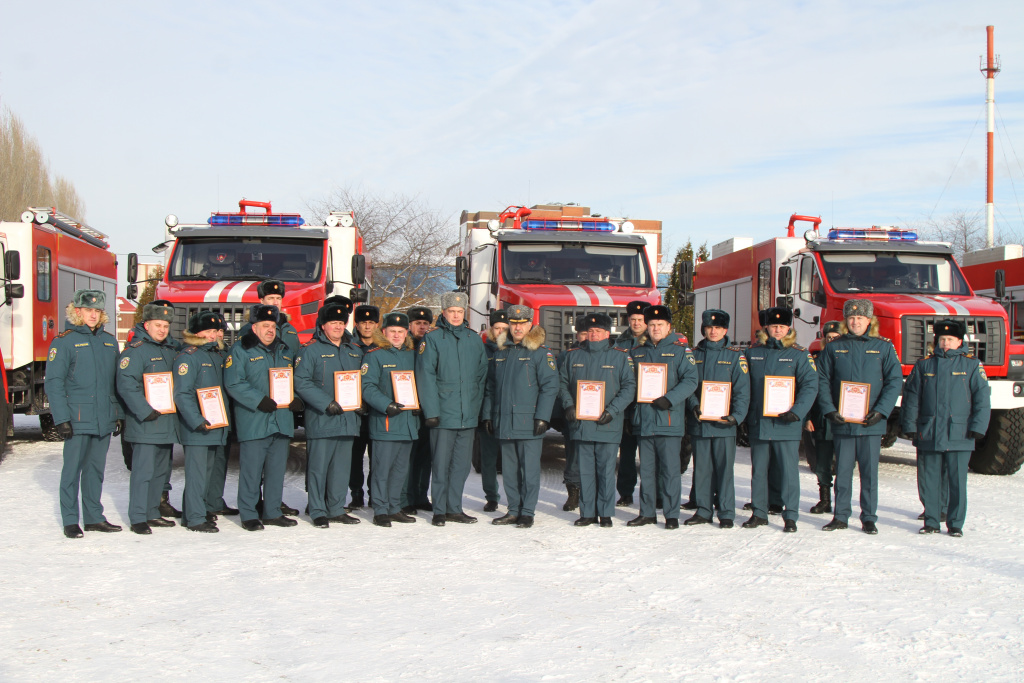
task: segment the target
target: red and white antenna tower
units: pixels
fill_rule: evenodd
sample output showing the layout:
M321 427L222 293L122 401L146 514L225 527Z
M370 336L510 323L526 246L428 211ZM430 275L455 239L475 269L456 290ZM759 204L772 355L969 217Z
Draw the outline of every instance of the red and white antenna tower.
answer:
M985 75L987 84L987 176L986 207L987 247L994 247L994 194L993 187L994 165L994 80L996 75L1000 70L999 57L994 54L994 26L987 26L987 61L985 56L981 57L981 72Z

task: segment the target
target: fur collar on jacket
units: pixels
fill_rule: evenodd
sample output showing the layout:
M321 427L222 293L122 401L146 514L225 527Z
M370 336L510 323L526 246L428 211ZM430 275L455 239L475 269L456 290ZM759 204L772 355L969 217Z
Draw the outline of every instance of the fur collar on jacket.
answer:
M208 341L198 335L191 333L186 330L183 334L183 340L185 344L200 347L206 345ZM222 340L218 340L217 347L220 351L224 349L224 344Z
M871 321L866 336L876 338L880 336L878 332L879 328L879 322L877 316L872 316ZM845 320L840 323L840 335L846 335L850 333Z
M394 348L379 329L374 331L373 337L373 341L376 346L381 349L390 349ZM414 350L415 345L411 334L408 334L402 347L402 350Z
M787 335L780 340L781 343L784 348L790 348L795 345L797 336L795 329L791 329ZM758 330L756 336L758 343L764 345L768 339L768 335L762 330Z
M522 345L531 351L538 349L546 341L546 332L540 325L534 325L531 329L523 338ZM501 349L514 344L511 337L507 332L503 332L494 340L500 350Z
M69 303L66 309L66 318L69 323L76 326L84 326L85 322L77 312L73 303ZM97 327L102 327L110 321L108 314L102 310Z

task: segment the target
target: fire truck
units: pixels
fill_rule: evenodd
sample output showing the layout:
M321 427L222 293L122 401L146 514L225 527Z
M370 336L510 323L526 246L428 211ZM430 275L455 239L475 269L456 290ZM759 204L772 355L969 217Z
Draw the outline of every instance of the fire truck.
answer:
M48 440L58 440L44 388L44 375L48 348L54 337L63 331L66 307L72 301L75 290L84 288L100 290L106 294L107 331L114 335L116 323L116 256L110 251L106 235L80 221L48 207L33 207L22 213L20 222L0 222L0 245L3 251L3 268L4 300L0 307L0 351L4 359L6 390L9 412L39 415L43 437ZM20 269L21 255L34 259L34 273L22 279ZM10 423L8 418L4 432L9 433Z
M975 294L954 258L950 244L919 241L915 232L888 227L830 229L824 237L819 231L821 218L793 214L784 237L773 238L755 245L751 239L736 238L713 245L710 260L696 265L694 282L694 316L698 320L705 309L720 308L730 313L735 321L729 337L738 345L749 345L758 326L758 311L776 305L792 308L798 342L814 351L820 347L821 327L825 322L842 319L843 305L851 298L871 299L879 324L879 333L893 342L906 377L916 361L928 353L935 321L949 318L963 321L967 327L966 346L984 365L992 389L992 417L986 438L980 440L969 464L976 473L1013 474L1024 462L1024 346L1015 343L1008 333L1008 314L995 300ZM898 408L889 419L883 446L892 446L899 433ZM796 222L810 222L814 226L801 237L794 235Z
M271 203L242 199L237 213L213 213L205 224L181 224L173 213L165 219L165 241L153 249L159 253L170 247L163 276L156 286L154 298L170 301L175 307L175 318L171 325L171 334L180 339L190 317L202 309L222 313L228 326L225 341L231 344L248 320L251 306L258 302L257 283L268 278L283 281L286 291L282 307L303 343L309 340L315 330L316 315L325 297L344 292L355 302L367 302L369 290L365 288L367 263L363 251L363 242L353 211L330 212L322 226L308 226L299 214L272 212ZM128 254L128 298L136 299L138 295L138 254Z
M461 255L456 259L456 286L469 295L468 323L474 330L486 330L490 311L520 304L536 310L534 322L546 329L548 346L557 353L574 342L574 321L578 314L600 312L611 316L614 336L628 327L625 305L633 299L661 303L655 273L659 257L660 221L618 219L592 214L588 206L556 205L510 206L500 213L463 211L460 222Z

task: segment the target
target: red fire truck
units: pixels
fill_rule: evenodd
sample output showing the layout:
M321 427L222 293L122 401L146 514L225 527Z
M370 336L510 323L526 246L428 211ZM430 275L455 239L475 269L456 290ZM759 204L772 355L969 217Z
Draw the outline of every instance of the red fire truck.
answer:
M456 262L456 285L469 294L470 310L467 317L471 328L486 330L490 311L521 303L536 310L535 321L547 331L547 343L556 353L573 342L575 315L600 311L613 319L613 336L627 328L625 305L633 299L659 303L661 299L654 274L659 256L660 221L615 219L592 214L588 207L569 205L541 205L530 207L511 206L500 213L463 211L461 219L461 253Z
M755 245L749 240L733 239L714 245L711 259L696 266L694 283L695 319L699 320L704 309L719 308L729 311L735 321L729 338L739 345L749 345L758 326L758 311L777 304L792 308L799 343L814 350L820 346L820 327L827 321L841 320L844 303L851 298L870 298L880 325L880 334L892 340L906 376L916 360L927 354L935 321L949 317L967 323L966 345L983 363L991 385L993 414L988 433L979 443L970 463L974 472L1012 475L1024 461L1024 364L1012 365L1011 361L1024 360L1024 348L1009 337L1006 311L994 300L974 293L954 259L950 244L918 241L916 233L888 227L830 229L824 237L817 231L821 218L792 215L786 236L773 238ZM892 446L899 432L898 409L891 417L883 446ZM795 237L795 222L808 221L815 226L801 237Z
M4 301L0 309L0 348L5 364L8 403L11 412L39 415L43 435L46 440L60 440L55 431L43 382L48 347L54 337L63 331L66 309L77 289L87 288L105 291L106 297L107 331L115 335L116 317L116 257L109 249L106 235L77 220L48 207L26 209L19 222L0 222L0 241L4 254ZM19 284L21 255L35 260L34 273Z
M170 333L180 339L189 318L201 309L223 313L228 326L226 342L233 342L239 330L247 323L251 306L258 301L257 282L268 278L284 281L286 291L282 308L298 331L302 343L308 341L315 329L316 315L325 297L345 291L355 302L367 302L369 292L365 288L366 264L361 236L353 212L331 212L322 226L307 226L299 214L273 213L271 203L242 199L237 213L213 213L205 224L180 224L174 214L166 217L165 241L153 249L160 253L170 244L165 271L155 290L155 298L171 301L177 311ZM137 255L129 254L129 298L137 298ZM251 214L248 209L263 209Z

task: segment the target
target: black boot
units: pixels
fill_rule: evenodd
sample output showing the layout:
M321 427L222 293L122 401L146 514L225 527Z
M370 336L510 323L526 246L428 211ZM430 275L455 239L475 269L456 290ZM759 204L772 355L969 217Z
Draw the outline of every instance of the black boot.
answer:
M493 519L492 522L493 525L512 525L517 524L519 520L518 516L511 513L507 513L506 515Z
M614 526L613 525L612 519L609 517L600 517L599 526L605 528Z
M654 524L657 522L657 518L653 516L649 517L643 516L642 515L628 521L627 524L628 527L633 527Z
M378 526L385 527L390 527L392 526L390 517L387 515L374 515L373 520L373 524Z
M170 517L179 518L183 515L180 511L175 509L169 502L169 492L164 491L161 497L161 501L159 506L159 510L161 517Z
M819 502L810 508L810 513L815 514L832 513L831 498L831 488L825 486L819 485Z
M795 533L797 530L796 520L784 520L784 527L783 531L787 533Z
M493 512L497 510L498 506L498 501L487 501L483 509L484 512Z
M768 520L765 518L759 517L753 514L748 521L742 523L742 528L755 528L760 526L764 526L768 525Z
M150 527L147 523L143 522L141 523L134 523L130 525L130 528L133 533L144 535L153 534Z
M534 521L534 517L532 516L523 515L518 518L518 520L516 524L516 528L532 528Z
M587 526L592 525L598 522L598 519L595 517L582 517L574 521L574 526Z
M566 484L568 495L566 503L562 507L563 511L569 511L576 510L579 506L580 488L574 484Z
M78 524L74 524L70 525L64 525L64 534L68 539L82 538L84 534Z
M848 528L848 523L840 521L833 517L832 521L823 526L821 530L829 531L840 530L844 530Z

